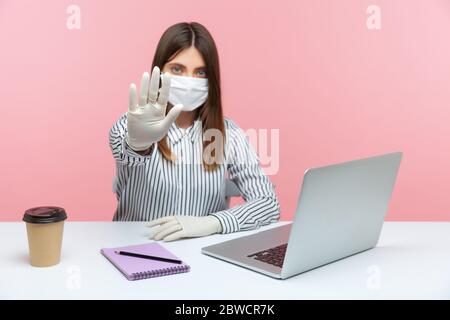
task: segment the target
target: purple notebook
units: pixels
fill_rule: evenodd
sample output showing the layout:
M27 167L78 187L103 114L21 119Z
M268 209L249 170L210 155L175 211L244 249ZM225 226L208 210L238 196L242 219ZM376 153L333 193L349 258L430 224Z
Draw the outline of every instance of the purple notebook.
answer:
M101 253L116 267L123 273L128 280L138 280L186 272L190 271L190 266L184 263L180 264L177 264L166 262L134 257L116 254L114 251L118 250L147 255L150 255L179 260L175 255L156 242L155 242L138 245L114 248L105 248L101 249Z

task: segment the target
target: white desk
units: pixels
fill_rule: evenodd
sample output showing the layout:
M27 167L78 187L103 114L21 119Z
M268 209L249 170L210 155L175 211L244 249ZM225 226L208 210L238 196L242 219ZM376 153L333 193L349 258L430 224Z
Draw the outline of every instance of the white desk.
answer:
M188 273L139 281L127 281L122 274L99 253L99 248L144 243L150 231L140 222L68 222L65 227L62 260L59 265L47 268L34 268L29 265L27 241L25 226L22 222L0 222L0 299L20 298L25 299L78 299L82 298L113 299L293 299L339 298L373 299L386 298L431 298L450 299L450 223L424 222L386 222L377 248L311 271L286 280L277 280L201 254L201 247L254 232L245 232L163 243L169 249L192 266L192 270Z

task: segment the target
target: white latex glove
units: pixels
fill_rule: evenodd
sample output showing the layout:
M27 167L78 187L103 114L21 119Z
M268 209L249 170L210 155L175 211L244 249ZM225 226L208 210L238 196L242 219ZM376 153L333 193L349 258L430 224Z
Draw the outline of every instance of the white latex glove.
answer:
M199 217L175 215L176 216L169 216L153 220L148 223L147 227L153 227L159 225L151 237L155 240L171 241L187 237L200 237L222 232L222 228L220 222L216 217L212 216Z
M133 150L138 151L146 150L156 142L161 140L167 133L171 125L176 119L184 106L180 104L173 106L166 116L166 110L170 87L170 77L168 74L163 77L161 89L159 89L160 75L160 70L156 65L152 71L151 82L149 72L144 72L141 82L139 105L137 102L137 96L136 85L132 83L129 89L129 106L127 118L127 133L126 142Z

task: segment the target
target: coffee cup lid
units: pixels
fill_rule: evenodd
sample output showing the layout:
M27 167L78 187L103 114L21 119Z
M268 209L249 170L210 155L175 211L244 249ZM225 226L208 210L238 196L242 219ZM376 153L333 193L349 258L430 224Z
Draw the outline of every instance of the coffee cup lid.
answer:
M66 213L64 209L60 207L50 206L43 206L31 208L26 210L23 217L23 221L30 223L42 224L51 223L62 221L66 219L67 217Z

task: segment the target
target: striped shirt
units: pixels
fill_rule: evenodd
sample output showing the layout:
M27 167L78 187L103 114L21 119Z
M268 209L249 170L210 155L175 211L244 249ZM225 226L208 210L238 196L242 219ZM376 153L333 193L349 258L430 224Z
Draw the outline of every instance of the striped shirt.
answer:
M272 184L259 165L259 159L242 130L230 119L224 119L226 134L224 149L224 158L215 171L204 171L202 163L203 145L202 126L199 118L186 130L181 129L173 122L167 134L168 145L177 158L177 163L168 162L157 149L153 149L152 154L145 156L134 152L127 144L125 138L127 130L127 113L125 112L109 130L109 142L116 165L117 182L115 192L118 203L113 219L115 221L147 221L170 215L213 216L217 217L221 224L223 233L254 229L278 220L280 212L279 203ZM225 179L231 179L237 186L246 203L228 209L225 197Z

